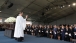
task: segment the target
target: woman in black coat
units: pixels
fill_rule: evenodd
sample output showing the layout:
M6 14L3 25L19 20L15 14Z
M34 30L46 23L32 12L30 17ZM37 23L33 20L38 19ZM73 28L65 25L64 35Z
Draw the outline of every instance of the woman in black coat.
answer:
M65 41L69 41L69 28L66 24L65 35Z
M73 30L72 26L69 26L69 40L70 42L73 38Z
M60 27L58 25L57 32L57 39L60 40Z
M50 35L51 40L53 37L53 28L51 24L49 33Z

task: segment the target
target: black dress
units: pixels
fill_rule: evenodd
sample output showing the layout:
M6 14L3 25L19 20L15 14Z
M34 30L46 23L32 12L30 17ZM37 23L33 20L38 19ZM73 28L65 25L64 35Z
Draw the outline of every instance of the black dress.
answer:
M39 26L37 30L36 29L37 33L37 37L41 37L41 28Z
M35 32L35 36L37 36L38 31L38 27L35 27L34 32Z
M49 39L50 36L50 28L47 28L46 30L46 34Z
M45 33L43 32L45 32L43 27L42 29L41 27L41 35L43 38Z
M44 37L47 37L47 33L46 32L47 28L44 27Z
M53 35L53 29L51 27L49 33L51 35Z
M31 35L33 33L34 34L35 33L34 29L36 29L32 27L31 30Z
M62 30L58 29L57 30L57 37L60 36L60 31Z
M73 29L69 29L69 37L72 38L73 38Z
M31 28L29 25L27 28L27 34L31 34L30 30Z

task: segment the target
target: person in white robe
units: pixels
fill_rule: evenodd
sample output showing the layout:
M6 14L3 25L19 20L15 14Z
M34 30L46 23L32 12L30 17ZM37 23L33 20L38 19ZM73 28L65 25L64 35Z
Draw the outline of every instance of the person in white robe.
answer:
M26 25L26 19L25 19L22 17L23 13L24 12L19 12L21 13L17 16L16 21L14 33L14 36L17 41L22 42L24 39L24 32Z

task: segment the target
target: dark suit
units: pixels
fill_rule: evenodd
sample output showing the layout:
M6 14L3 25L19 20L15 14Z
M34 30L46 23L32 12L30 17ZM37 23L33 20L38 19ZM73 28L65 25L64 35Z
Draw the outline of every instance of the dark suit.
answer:
M53 28L53 38L56 39L57 39L57 28Z
M74 35L74 39L76 39L76 36L75 31L76 33L76 28L74 28L73 31Z
M65 41L69 41L69 29L65 29Z
M65 38L65 28L63 29L61 29L61 40L64 40Z
M72 39L73 37L73 29L69 29L69 42L71 37Z

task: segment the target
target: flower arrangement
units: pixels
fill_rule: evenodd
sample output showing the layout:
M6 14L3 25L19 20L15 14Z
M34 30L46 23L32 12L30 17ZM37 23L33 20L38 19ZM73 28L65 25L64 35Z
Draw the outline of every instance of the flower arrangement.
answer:
M14 17L10 17L4 20L6 21L3 21L8 23L11 22L16 22L16 18Z

